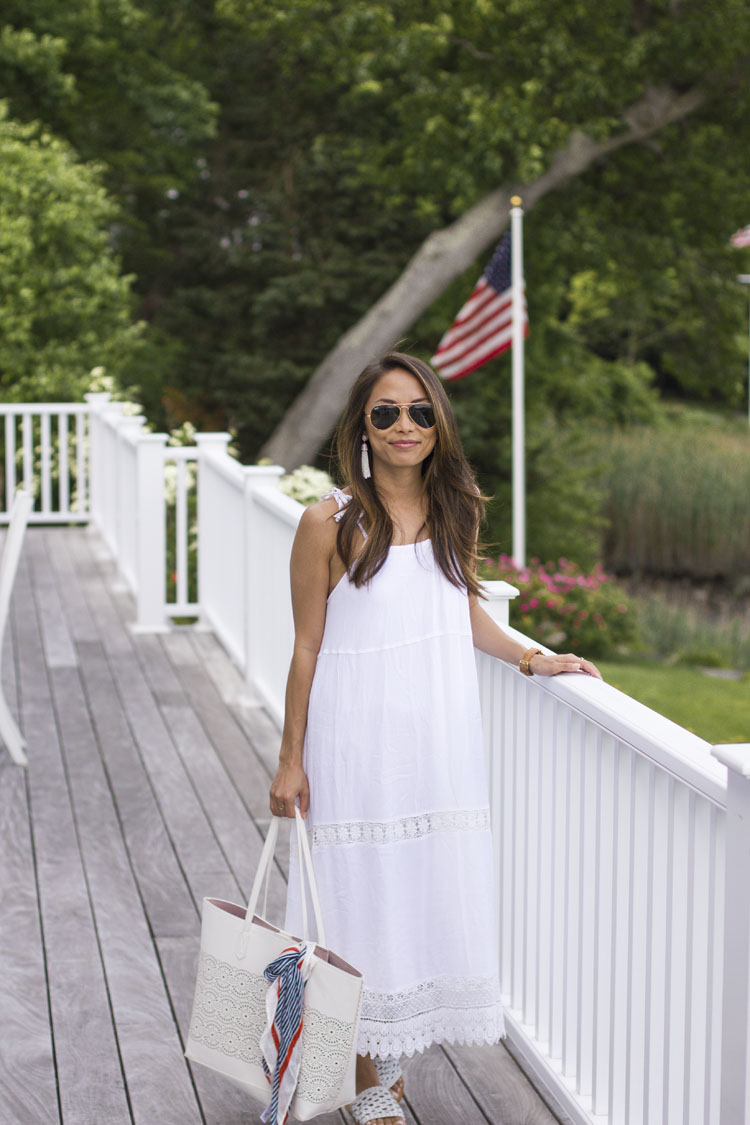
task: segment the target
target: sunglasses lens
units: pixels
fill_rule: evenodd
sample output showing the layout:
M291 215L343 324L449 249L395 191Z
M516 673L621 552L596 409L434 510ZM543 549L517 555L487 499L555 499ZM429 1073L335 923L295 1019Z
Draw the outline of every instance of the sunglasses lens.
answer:
M370 419L374 428L383 430L388 428L396 422L400 414L400 410L398 406L384 405L374 406L370 414Z
M430 428L435 425L434 412L434 407L430 404L416 404L409 407L409 412L411 417L416 424L423 428Z

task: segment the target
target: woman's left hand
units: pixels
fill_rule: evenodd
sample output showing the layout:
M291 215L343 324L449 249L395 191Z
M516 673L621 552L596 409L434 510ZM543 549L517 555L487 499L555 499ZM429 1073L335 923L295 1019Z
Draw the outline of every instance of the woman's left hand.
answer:
M534 675L546 675L551 676L566 672L576 672L581 671L601 680L601 674L594 664L590 661L570 653L564 654L544 654L538 653L533 656L529 664L529 668Z

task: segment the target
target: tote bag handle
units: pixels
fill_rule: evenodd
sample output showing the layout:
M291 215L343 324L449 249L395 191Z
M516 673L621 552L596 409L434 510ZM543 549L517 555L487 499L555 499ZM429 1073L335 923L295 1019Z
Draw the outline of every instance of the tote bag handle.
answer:
M305 875L310 889L317 934L317 943L325 947L325 932L304 819L299 812L299 808L295 806L301 900L302 904L302 938L306 941L308 924L305 888ZM266 875L266 896L270 870L278 838L279 823L282 818L273 816L258 865L247 908L245 924L240 934L237 951L238 957L243 957L247 949L253 918L256 910L264 875Z

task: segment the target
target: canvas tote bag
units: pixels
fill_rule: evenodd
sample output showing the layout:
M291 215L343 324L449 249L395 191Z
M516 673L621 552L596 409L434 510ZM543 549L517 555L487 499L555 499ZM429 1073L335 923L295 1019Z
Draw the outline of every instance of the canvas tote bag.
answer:
M304 952L309 933L304 882L306 877L316 922L317 943L307 943L305 969L308 974L302 1000L301 1064L289 1111L297 1120L307 1120L348 1103L354 1099L356 1054L363 975L326 947L324 929L304 821L295 808L303 920L301 937L287 933L265 920L269 874L277 841L280 818L272 818L247 907L211 897L203 900L200 955L192 1014L185 1056L218 1072L241 1088L268 1104L272 1087L264 1071L260 1041L268 1022L269 991L277 988L264 977L264 969L292 945ZM266 879L263 916L255 914L264 875Z

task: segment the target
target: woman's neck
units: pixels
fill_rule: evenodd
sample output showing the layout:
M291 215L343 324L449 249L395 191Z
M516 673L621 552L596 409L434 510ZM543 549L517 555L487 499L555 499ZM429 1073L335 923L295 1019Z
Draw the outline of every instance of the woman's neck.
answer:
M393 507L398 508L421 507L424 490L424 484L420 465L394 469L377 465L374 472L374 481L378 494L387 508Z

